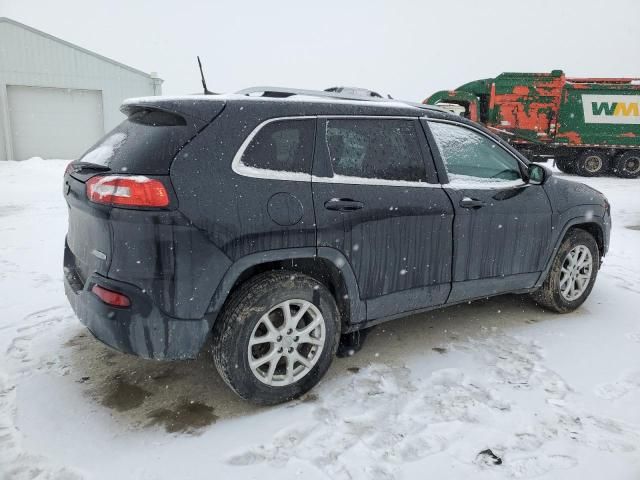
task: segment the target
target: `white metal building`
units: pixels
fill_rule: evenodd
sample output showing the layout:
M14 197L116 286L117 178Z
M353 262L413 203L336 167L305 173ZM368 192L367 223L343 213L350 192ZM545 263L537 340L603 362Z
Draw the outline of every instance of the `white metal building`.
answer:
M162 80L155 75L145 73L62 40L7 18L0 18L0 160L14 159L20 160L36 156L47 158L74 159L125 118L119 111L120 104L125 98L160 94Z

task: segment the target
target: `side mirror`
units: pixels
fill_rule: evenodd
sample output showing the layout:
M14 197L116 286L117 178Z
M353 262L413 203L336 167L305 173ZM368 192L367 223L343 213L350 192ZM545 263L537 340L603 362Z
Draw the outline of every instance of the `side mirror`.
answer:
M533 162L528 165L528 183L535 185L541 185L545 183L548 178L553 173L549 169L539 164Z

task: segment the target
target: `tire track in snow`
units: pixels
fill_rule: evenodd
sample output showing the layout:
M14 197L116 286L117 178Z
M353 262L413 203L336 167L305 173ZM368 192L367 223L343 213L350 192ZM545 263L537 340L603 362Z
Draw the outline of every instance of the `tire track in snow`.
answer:
M6 375L0 373L0 474L7 475L2 477L14 480L79 480L83 478L79 473L69 468L53 465L49 460L42 456L25 453L21 444L21 435L15 424L16 408L16 385L11 383Z
M21 434L15 424L16 412L16 395L17 389L16 380L43 371L53 371L58 374L65 375L68 369L65 365L58 350L49 351L45 356L34 355L32 351L33 341L44 335L52 336L55 327L72 318L68 306L58 305L31 312L24 316L20 321L10 325L3 326L2 330L14 329L14 333L5 353L6 361L0 374L0 473L13 480L77 480L83 478L79 473L71 469L56 465L44 456L30 454L24 451L21 444Z
M9 329L14 328L19 332L33 327L35 325L29 321L32 319L44 319L43 322L48 322L49 320L48 313L54 311L66 308L68 308L62 305L58 305L46 308L32 312L25 316L18 322L21 326L16 328L16 324L15 322L11 324L0 327L0 331Z
M26 376L44 370L57 369L58 373L63 374L69 369L63 365L62 358L55 350L48 353L54 357L35 357L31 351L32 342L38 337L50 332L53 327L65 321L73 318L68 307L59 305L36 311L25 316L20 323L21 327L15 328L16 335L14 335L6 350L7 357L13 360L13 371L16 376Z
M477 352L481 359L490 369L496 383L505 383L516 389L528 390L542 388L550 400L562 400L573 391L560 375L545 366L541 347L537 342L521 340L507 335L493 335L482 340L470 340L471 349Z
M504 476L516 478L530 478L575 467L579 461L563 452L550 451L559 439L569 439L583 446L606 452L631 452L640 444L640 434L630 427L611 419L595 415L571 404L572 389L558 374L545 366L541 349L538 344L493 332L492 336L454 345L455 349L465 351L477 359L484 381L453 368L437 370L426 380L412 378L408 368L374 364L362 369L346 381L337 380L319 389L320 397L311 419L283 429L276 433L270 442L237 452L226 459L229 464L239 466L264 464L280 468L292 460L305 462L323 472L328 478L340 480L376 479L395 479L400 477L405 464L424 460L433 455L446 454L456 461L475 469L498 468ZM542 413L506 398L522 392L540 397ZM504 461L500 466L478 464L476 453L490 446Z
M595 387L595 394L604 399L611 400L615 400L624 396L631 392L640 388L640 370L631 371L624 374L616 381L609 383L604 383Z
M631 332L626 334L626 337L630 340L635 342L640 343L640 332Z
M632 262L630 263L628 258L619 255L615 252L611 252L605 257L607 260L598 274L615 279L616 286L635 294L640 294L640 275L637 268L637 265Z

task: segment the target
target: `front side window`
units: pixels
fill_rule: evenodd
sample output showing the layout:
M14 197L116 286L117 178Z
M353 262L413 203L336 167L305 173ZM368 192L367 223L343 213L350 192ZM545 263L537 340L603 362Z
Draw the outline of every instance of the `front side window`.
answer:
M340 176L397 181L423 182L427 178L416 129L416 124L413 120L393 119L329 119L326 124L326 144L335 176Z
M521 175L518 160L489 138L470 129L455 125L445 123L429 122L429 126L433 134L445 165L451 183L462 182L470 182L488 184L494 183L499 184L521 180Z
M241 162L244 166L261 170L310 174L311 170L315 129L315 119L303 119L301 120L284 120L271 122L262 127L242 154Z

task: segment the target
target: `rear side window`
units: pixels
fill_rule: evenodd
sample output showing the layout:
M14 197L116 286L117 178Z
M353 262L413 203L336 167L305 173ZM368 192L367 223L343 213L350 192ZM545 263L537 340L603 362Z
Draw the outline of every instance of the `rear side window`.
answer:
M144 174L167 174L175 154L192 138L198 133L195 125L187 123L183 117L171 113L149 109L144 109L133 113L124 121L99 141L81 157L79 161L108 166L115 172L126 172Z
M310 174L311 170L315 132L315 119L302 119L300 120L279 120L264 125L252 139L242 155L241 162L243 166L261 170Z
M399 119L329 119L326 125L326 141L334 175L340 176L397 181L421 182L426 180L426 171L420 148L415 121Z
M434 136L447 170L451 183L461 182L492 183L500 184L521 180L521 174L518 161L495 142L487 137L464 127L445 123L429 122L429 126Z

